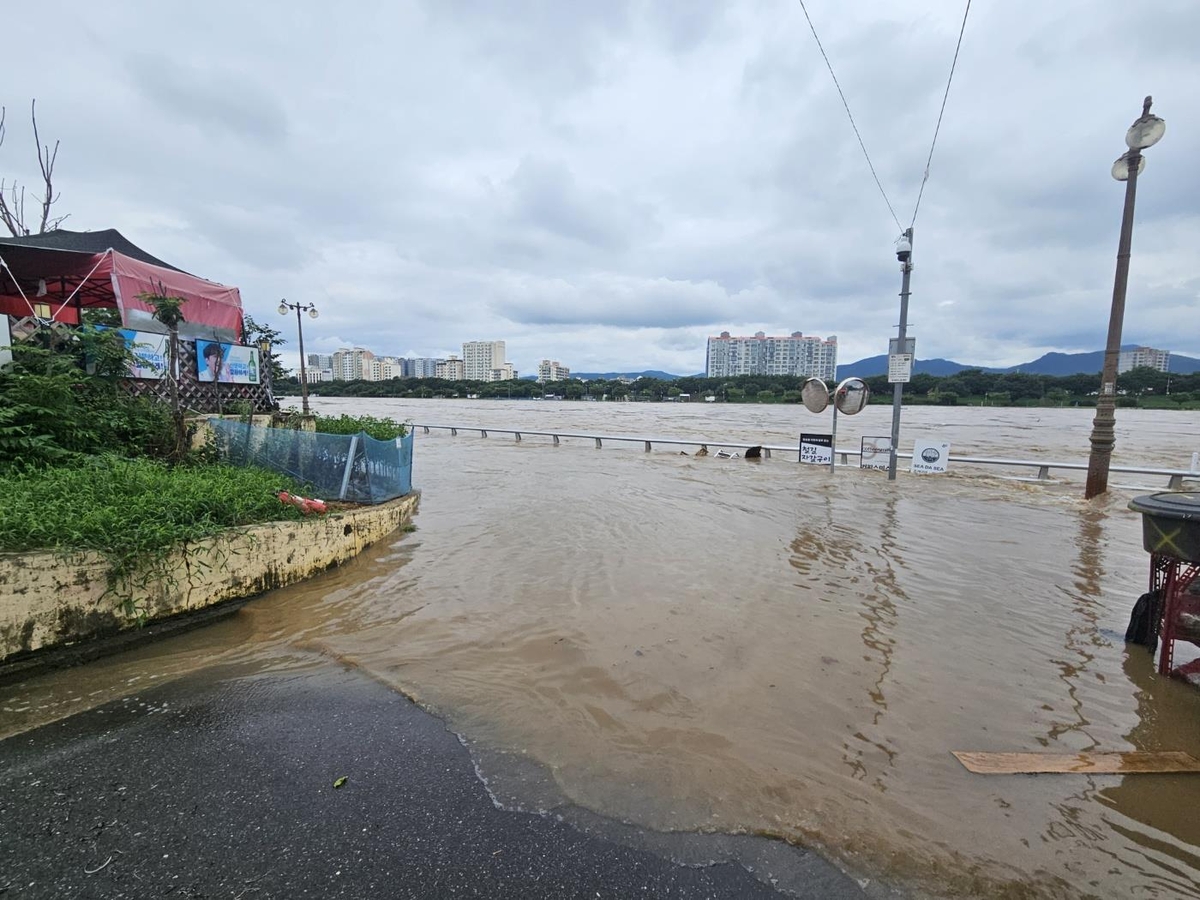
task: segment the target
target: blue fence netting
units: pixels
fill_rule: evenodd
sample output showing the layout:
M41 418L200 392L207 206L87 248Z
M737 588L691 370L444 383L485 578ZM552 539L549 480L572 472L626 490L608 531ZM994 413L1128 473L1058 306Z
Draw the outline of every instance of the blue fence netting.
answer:
M318 498L367 503L379 503L409 494L412 490L413 434L411 430L404 437L388 441L377 440L362 432L354 435L333 435L283 428L264 428L233 420L213 418L209 420L221 458L235 465L251 465L277 471L309 486Z

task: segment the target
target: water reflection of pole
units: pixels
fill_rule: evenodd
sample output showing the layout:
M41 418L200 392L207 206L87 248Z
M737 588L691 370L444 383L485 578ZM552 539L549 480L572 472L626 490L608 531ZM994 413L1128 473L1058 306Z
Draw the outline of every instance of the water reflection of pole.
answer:
M897 531L896 498L889 495L883 502L883 519L880 530L880 542L876 551L882 562L878 565L866 561L865 566L872 575L873 586L865 594L865 624L860 639L868 649L877 653L882 661L877 677L868 692L868 697L875 708L871 722L871 728L877 728L888 709L887 698L884 689L890 674L896 642L893 636L898 620L898 609L895 599L908 599L897 577L897 568L902 566L895 537ZM898 752L886 743L869 737L860 730L854 736L881 751L887 758L889 767L894 766ZM864 779L867 773L861 760L844 757L856 778ZM881 790L887 790L878 774L874 785Z

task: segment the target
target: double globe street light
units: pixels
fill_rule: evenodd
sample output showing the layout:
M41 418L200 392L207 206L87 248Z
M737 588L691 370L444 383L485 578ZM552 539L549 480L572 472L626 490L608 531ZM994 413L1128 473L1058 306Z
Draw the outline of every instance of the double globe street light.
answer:
M278 308L279 315L287 315L290 310L295 310L297 319L298 333L298 342L300 357L300 382L302 401L302 412L304 416L310 415L307 385L306 368L306 361L304 348L301 313L307 311L311 319L316 319L319 314L315 304L290 303L283 298Z
M1128 130L1125 139L1129 150L1115 161L1112 168L1113 179L1126 182L1126 189L1101 386L1090 440L1091 448L1084 498L1089 499L1106 492L1112 452L1115 445L1115 419L1116 385L1128 276L1137 178L1146 165L1141 152L1157 143L1165 133L1165 121L1149 112L1153 99L1148 95L1144 101L1142 114Z

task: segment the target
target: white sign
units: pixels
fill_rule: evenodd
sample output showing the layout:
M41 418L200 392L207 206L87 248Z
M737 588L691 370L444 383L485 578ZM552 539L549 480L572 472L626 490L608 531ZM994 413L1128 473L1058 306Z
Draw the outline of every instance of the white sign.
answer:
M950 449L950 444L946 442L933 441L918 439L915 443L912 456L911 471L917 474L938 474L947 472Z
M801 463L819 464L828 465L832 462L833 454L833 436L829 434L802 434L800 442L800 452L799 459Z
M888 359L888 383L909 383L911 379L914 358L912 354L891 354Z
M904 347L901 348L899 338L894 338L889 339L889 355L904 354L915 355L915 337L906 337L904 341Z
M9 321L8 317L5 313L0 313L0 367L12 362L12 357L10 348L12 343Z
M128 377L142 379L161 379L166 377L169 335L163 333L139 331L127 328L116 328L132 357L127 364ZM101 330L108 330L110 326L96 326Z
M862 437L861 444L860 467L867 469L888 470L890 462L891 440L889 435L884 437Z

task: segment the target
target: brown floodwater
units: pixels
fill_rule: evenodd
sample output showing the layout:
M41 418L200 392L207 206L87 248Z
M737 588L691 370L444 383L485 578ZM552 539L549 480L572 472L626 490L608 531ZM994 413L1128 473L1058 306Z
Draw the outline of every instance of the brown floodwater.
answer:
M1200 750L1200 689L1156 676L1150 653L1122 642L1130 610L1148 580L1138 516L1124 508L1130 496L1164 488L1166 478L1114 474L1109 496L1083 502L1080 477L1036 486L978 468L924 477L799 465L779 457L762 462L679 455L678 450L564 441L434 433L417 437L414 482L423 492L416 530L312 582L267 594L222 623L92 664L0 689L0 737L18 732L202 666L232 664L301 669L320 654L352 663L438 712L467 740L493 790L513 806L544 809L560 801L654 828L764 833L818 848L861 880L900 886L922 897L1192 897L1200 894L1200 776L1188 775L986 777L967 773L950 751ZM829 423L796 407L326 399L314 406L437 423L787 443ZM918 408L905 410L905 446L919 434L951 441L953 454L1085 461L1092 412L1079 409ZM1200 444L1194 413L1119 410L1115 463L1185 468ZM875 407L839 423L839 447L888 432L889 409Z

